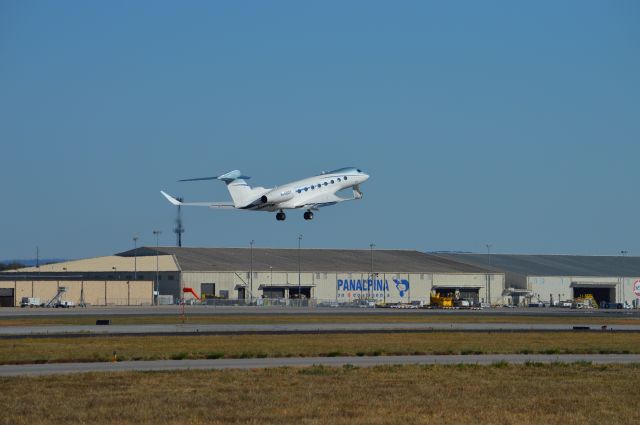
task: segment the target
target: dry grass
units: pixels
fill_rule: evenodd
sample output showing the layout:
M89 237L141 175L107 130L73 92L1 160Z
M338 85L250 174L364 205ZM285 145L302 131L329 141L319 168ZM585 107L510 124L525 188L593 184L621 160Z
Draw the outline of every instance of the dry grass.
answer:
M360 368L349 367L337 368L316 367L299 369L291 368L247 370L96 374L8 378L0 378L0 424L33 425L56 423L75 424L341 424L560 424L640 424L640 411L637 407L637 383L640 378L640 366L595 366L587 364L522 365L514 366L499 364L494 366L412 366Z
M11 339L0 339L0 363L31 363L112 360L114 350L120 360L180 359L306 356L335 356L340 355L367 356L403 354L455 354L528 353L640 353L640 333L581 332L519 333L438 332L434 333L382 334L257 335L179 336L147 336Z
M296 314L256 314L236 315L226 314L216 315L214 310L211 315L186 315L184 323L195 324L278 324L301 323L483 323L532 323L600 325L633 324L640 324L640 317L622 317L618 316L606 317L572 316L574 315L561 316L531 315L527 316L499 314L493 315L488 315L482 312L468 312L468 314L422 312L410 311L394 314L367 311L360 314L316 314L312 313ZM115 315L111 317L93 315L61 316L25 316L0 318L0 326L80 325L94 325L96 320L110 318L113 325L146 324L183 324L178 308L174 316L154 315Z

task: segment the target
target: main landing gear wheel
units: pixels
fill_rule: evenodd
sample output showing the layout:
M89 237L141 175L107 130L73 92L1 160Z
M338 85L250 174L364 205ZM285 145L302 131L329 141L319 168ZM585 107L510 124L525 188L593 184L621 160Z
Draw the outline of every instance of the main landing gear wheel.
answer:
M286 218L286 216L284 212L281 211L276 214L276 220L280 221L284 221Z
M304 214L304 219L307 220L312 220L313 218L313 213L310 211L306 211Z

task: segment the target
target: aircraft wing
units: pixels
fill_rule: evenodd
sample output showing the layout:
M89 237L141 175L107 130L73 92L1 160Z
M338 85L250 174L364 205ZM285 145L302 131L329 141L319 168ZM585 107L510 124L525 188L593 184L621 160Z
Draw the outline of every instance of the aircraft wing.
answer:
M319 208L337 204L337 203L345 201L352 200L352 198L343 198L338 196L334 193L324 193L308 199L302 204L296 206L299 208L317 209Z
M235 209L234 203L226 202L182 202L175 198L169 195L162 190L161 193L171 204L178 206L200 206L212 208L217 209Z
M319 208L334 205L341 202L361 199L363 195L358 184L353 187L353 197L349 198L343 198L339 196L334 193L322 193L314 197L307 199L305 203L297 206L316 210Z

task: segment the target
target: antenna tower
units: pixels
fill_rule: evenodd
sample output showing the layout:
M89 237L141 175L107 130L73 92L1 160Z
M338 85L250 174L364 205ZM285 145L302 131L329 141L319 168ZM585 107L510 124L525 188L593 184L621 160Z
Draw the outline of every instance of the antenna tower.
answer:
M177 216L175 221L176 225L174 229L174 233L176 234L177 240L177 245L178 247L182 247L182 234L183 234L185 230L183 226L181 214L181 207L179 204L177 207ZM177 197L179 198L175 198L180 202L184 202L184 198L181 197Z

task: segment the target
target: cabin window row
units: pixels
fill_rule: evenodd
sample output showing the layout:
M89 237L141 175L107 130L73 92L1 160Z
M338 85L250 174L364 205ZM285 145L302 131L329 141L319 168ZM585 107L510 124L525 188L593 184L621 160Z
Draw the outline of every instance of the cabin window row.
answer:
M324 186L328 186L328 184L334 184L336 180L332 179L328 182L324 182L316 185L312 185L307 187L301 188L296 190L297 193L301 193L304 191L308 191L309 189L314 190L317 188L321 188L324 184ZM341 182L342 180L339 176L336 181ZM342 177L345 181L348 179L347 176Z

